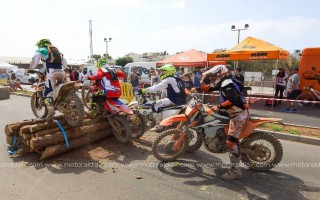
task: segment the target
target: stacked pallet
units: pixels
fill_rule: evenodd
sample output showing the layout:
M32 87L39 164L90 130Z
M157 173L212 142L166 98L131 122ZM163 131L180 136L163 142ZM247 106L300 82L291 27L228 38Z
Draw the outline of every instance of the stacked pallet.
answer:
M16 144L19 148L16 152L17 155L21 155L30 152L36 152L41 154L40 160L44 160L66 152L73 149L89 144L102 139L112 134L112 131L108 122L105 118L90 119L88 118L84 119L82 126L74 128L67 124L62 116L56 116L54 119L59 121L66 133L67 141L66 141L62 132L56 123L48 123L42 119L36 119L7 124L5 127L5 132L7 139L7 143L12 146L16 139ZM68 141L69 148L65 145Z

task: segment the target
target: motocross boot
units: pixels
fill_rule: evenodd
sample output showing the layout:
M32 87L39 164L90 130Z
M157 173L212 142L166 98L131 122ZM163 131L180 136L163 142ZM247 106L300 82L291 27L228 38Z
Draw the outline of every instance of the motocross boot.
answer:
M153 113L153 116L156 122L156 125L151 129L150 130L150 131L157 132L161 132L164 128L163 126L159 125L162 119L162 114L160 113Z
M48 116L47 114L46 120L48 123L51 122L53 122L53 118L55 114L54 106L53 105L53 98L51 97L45 97L44 101L48 111Z
M227 180L232 180L237 179L242 177L242 172L239 166L240 161L240 157L239 155L230 153L229 155L231 164L231 168L224 174L222 175L222 179Z

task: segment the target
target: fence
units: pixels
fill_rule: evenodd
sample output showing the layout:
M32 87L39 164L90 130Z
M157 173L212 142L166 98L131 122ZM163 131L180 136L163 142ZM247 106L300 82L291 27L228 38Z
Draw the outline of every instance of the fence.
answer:
M131 84L123 82L121 82L120 85L121 86L121 90L122 94L120 98L124 99L128 102L126 103L130 103L133 99L134 97L133 88Z

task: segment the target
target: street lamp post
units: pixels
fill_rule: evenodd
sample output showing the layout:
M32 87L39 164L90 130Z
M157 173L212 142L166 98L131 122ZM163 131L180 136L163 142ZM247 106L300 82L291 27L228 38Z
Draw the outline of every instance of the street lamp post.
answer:
M235 25L232 25L231 27L231 31L238 31L238 45L240 41L240 31L243 30L247 30L249 28L249 24L245 24L244 28L236 28ZM236 67L238 67L238 62L236 62Z
M113 39L111 38L107 38L109 39L105 38L104 37L104 42L106 42L106 56L108 56L108 42L109 42Z

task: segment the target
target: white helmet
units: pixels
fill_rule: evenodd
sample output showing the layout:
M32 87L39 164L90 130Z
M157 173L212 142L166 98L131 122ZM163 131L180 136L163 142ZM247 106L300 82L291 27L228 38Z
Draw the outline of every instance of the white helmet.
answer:
M209 70L205 72L204 71L204 75L211 75L215 77L215 78L214 82L210 84L211 89L212 88L219 89L223 80L225 80L228 76L229 78L230 72L230 68L225 65L217 65L215 66Z

